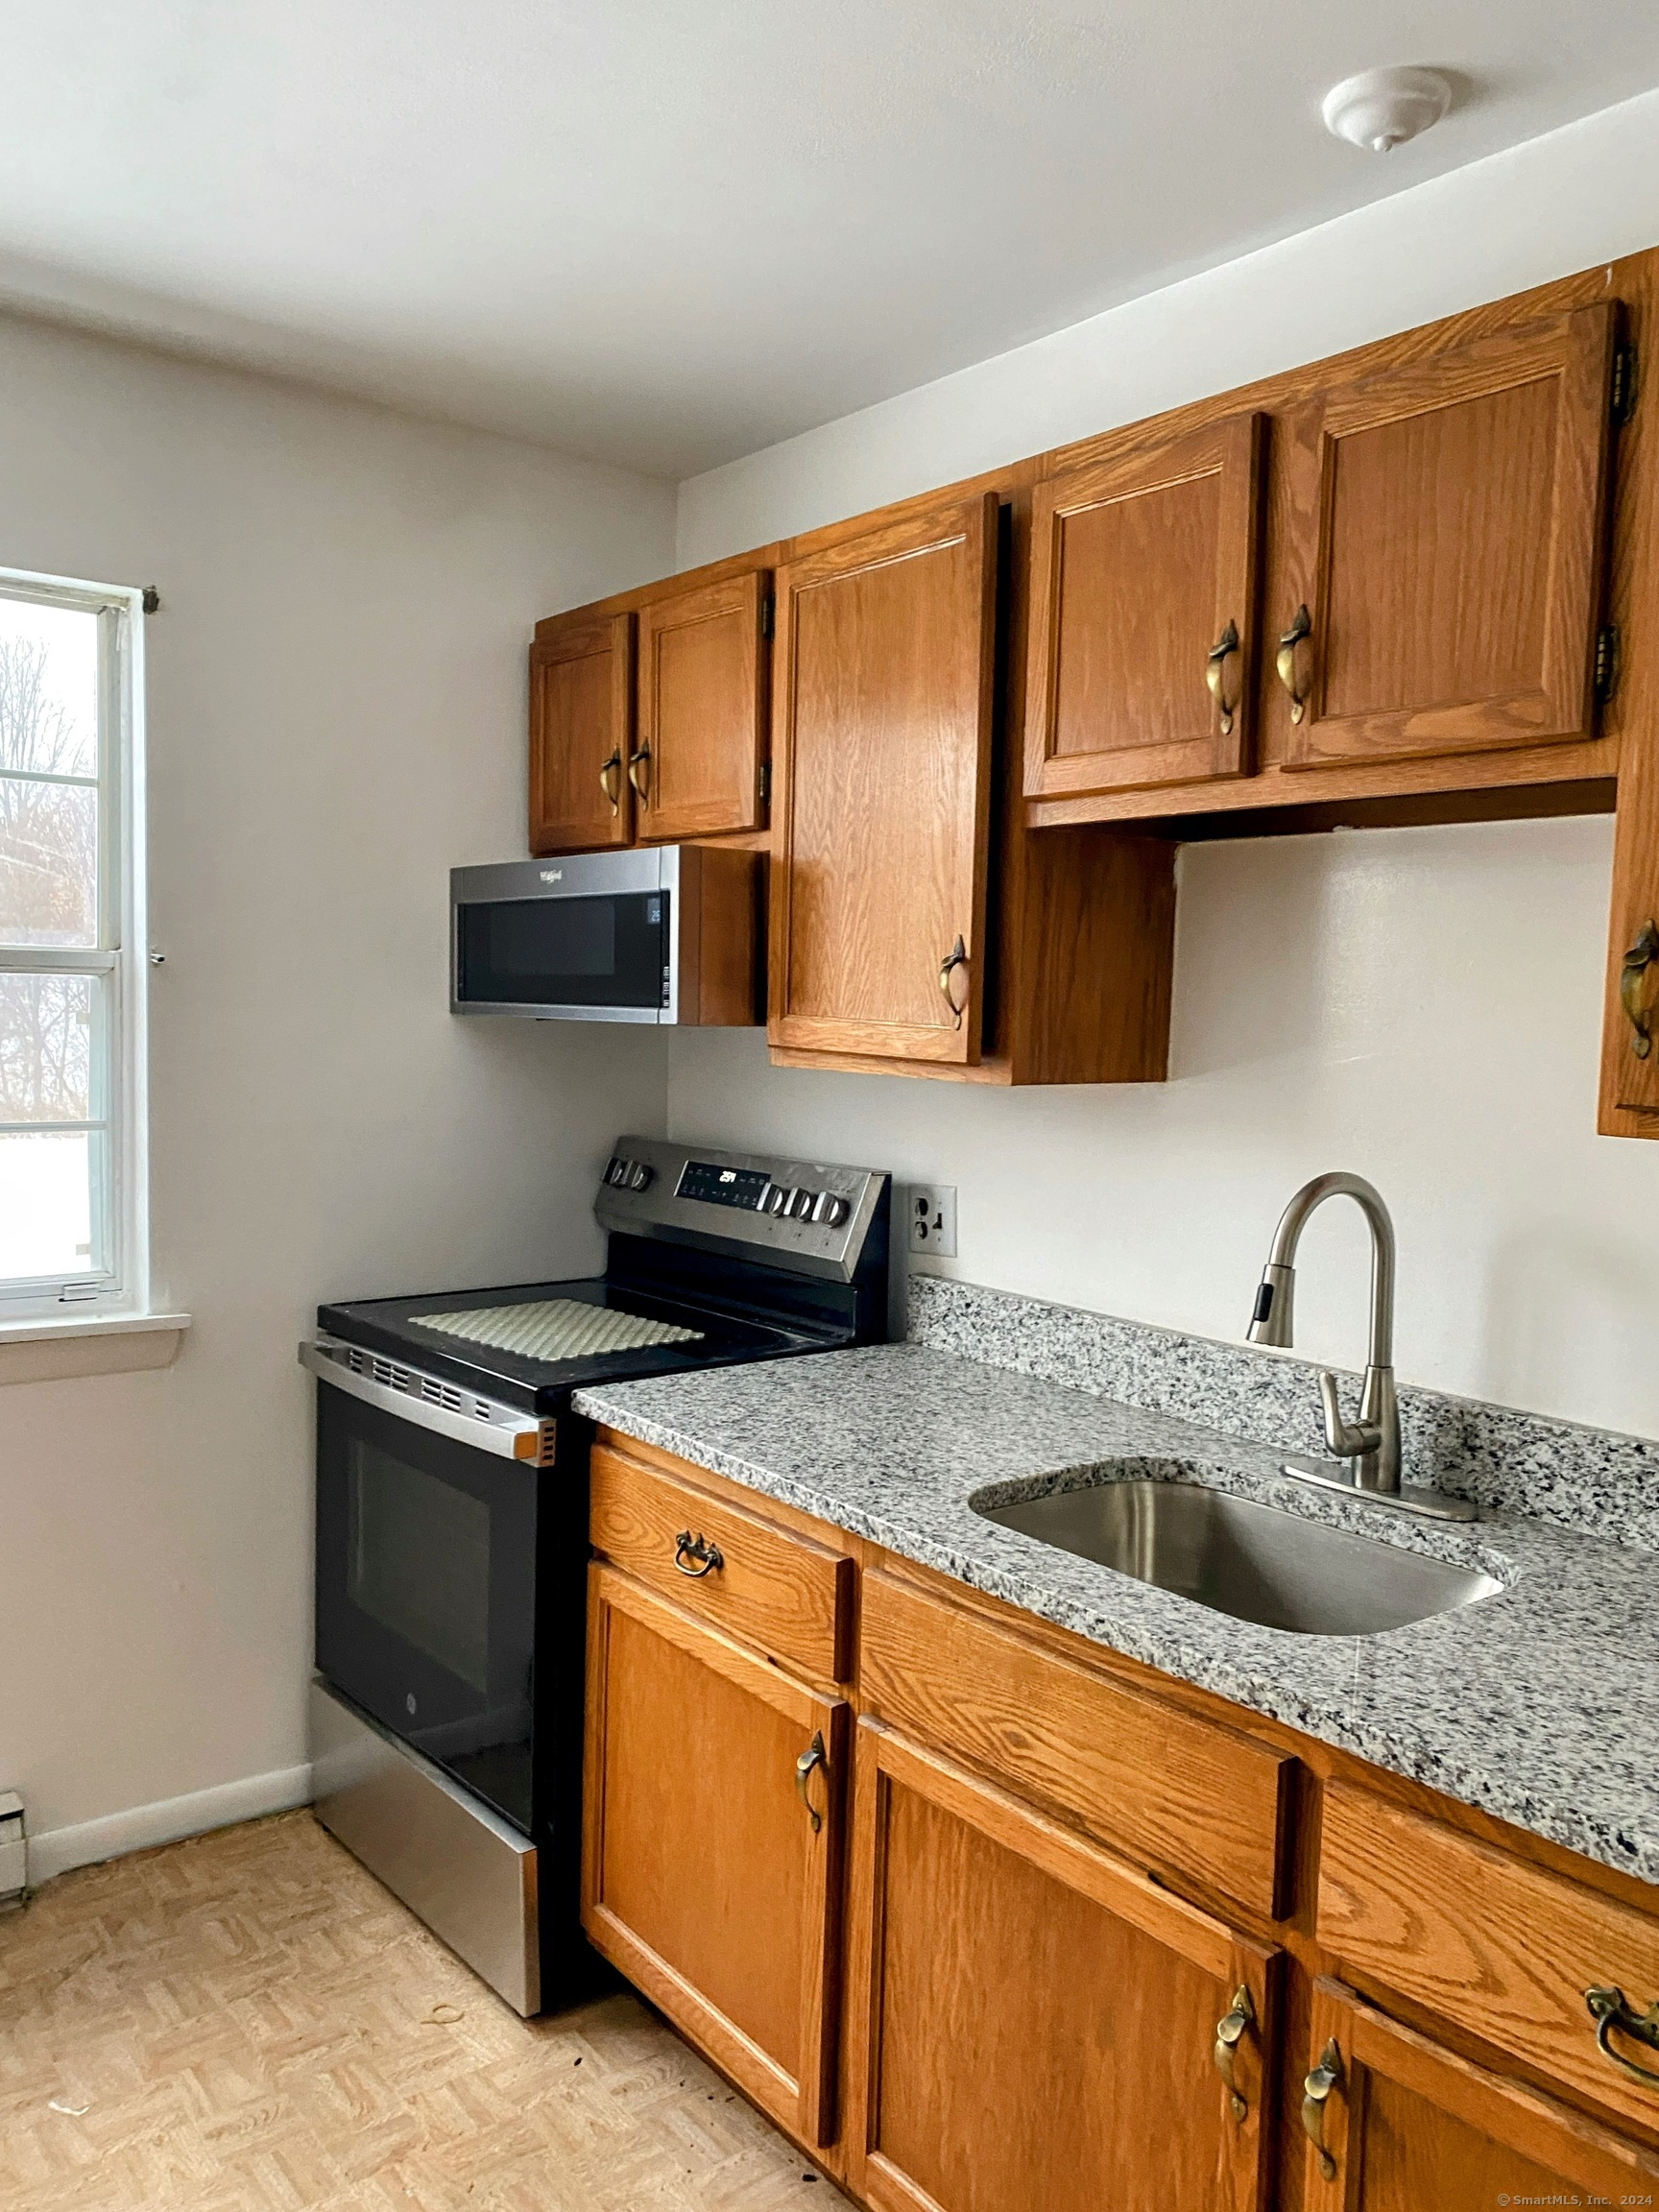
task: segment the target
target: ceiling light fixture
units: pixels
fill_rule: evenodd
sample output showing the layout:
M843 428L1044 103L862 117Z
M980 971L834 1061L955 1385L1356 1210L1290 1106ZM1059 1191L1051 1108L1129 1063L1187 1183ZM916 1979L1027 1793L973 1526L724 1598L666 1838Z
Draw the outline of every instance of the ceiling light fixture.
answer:
M1387 153L1397 145L1413 138L1442 119L1452 105L1454 84L1444 73L1431 68L1401 66L1368 70L1342 81L1326 95L1321 109L1326 128L1335 136L1374 153Z

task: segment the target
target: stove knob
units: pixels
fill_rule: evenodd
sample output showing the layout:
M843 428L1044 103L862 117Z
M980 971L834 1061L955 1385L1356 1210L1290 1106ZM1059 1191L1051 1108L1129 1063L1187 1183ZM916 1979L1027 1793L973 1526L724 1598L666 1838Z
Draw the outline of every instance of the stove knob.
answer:
M773 1184L765 1191L763 1201L764 1209L768 1215L777 1216L783 1214L786 1210L791 1194L788 1187Z
M627 1173L627 1187L634 1191L644 1191L655 1179L655 1170L648 1165L638 1162L630 1163Z
M787 1210L791 1217L804 1220L811 1215L815 1195L805 1189L797 1189L790 1193Z
M848 1219L850 1209L848 1200L827 1191L819 1194L813 1207L812 1219L816 1222L832 1227L838 1227Z
M626 1181L628 1170L628 1163L619 1156L613 1156L606 1168L604 1175L604 1183L611 1187L621 1187Z

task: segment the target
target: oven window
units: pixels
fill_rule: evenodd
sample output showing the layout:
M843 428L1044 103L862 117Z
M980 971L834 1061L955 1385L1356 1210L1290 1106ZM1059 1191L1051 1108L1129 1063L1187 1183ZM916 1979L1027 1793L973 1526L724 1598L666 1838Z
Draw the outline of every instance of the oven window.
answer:
M351 1603L482 1694L489 1692L490 1566L491 1518L489 1506L482 1501L354 1437L349 1446L349 1594Z
M659 1009L664 1002L669 942L669 893L659 891L593 897L538 899L462 905L458 913L458 997L463 1003L594 1006Z

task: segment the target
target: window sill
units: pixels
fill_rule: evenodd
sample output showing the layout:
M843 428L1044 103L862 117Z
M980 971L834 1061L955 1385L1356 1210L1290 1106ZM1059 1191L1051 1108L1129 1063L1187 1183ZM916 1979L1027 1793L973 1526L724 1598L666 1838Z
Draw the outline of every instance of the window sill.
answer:
M0 1384L156 1369L171 1363L193 1318L187 1313L143 1314L102 1312L60 1319L42 1317L0 1322Z

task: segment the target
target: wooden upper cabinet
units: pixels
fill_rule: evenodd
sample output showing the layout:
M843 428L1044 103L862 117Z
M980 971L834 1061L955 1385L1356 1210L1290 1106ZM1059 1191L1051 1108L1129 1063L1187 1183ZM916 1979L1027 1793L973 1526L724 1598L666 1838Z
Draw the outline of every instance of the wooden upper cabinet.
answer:
M998 501L993 494L888 524L782 566L778 570L769 1037L775 1046L917 1061L973 1063L980 1054L986 945Z
M1298 2082L1304 2136L1303 2212L1440 2212L1501 2205L1650 2204L1659 2199L1659 2156L1509 2077L1487 2070L1392 2021L1335 1982L1321 1981L1313 1986L1307 2075Z
M863 1721L858 1725L857 1815L854 1849L849 2177L874 2212L1258 2212L1272 2129L1263 2124L1263 2100L1275 2071L1276 1955L950 1762Z
M831 2140L836 2046L836 1955L848 1711L611 1569L595 1566L589 1572L582 1917L589 1938L757 2104L809 2146Z
M1590 735L1604 520L1615 308L1604 301L1480 340L1458 351L1417 357L1328 390L1275 426L1275 477L1283 522L1264 612L1276 662L1276 712L1288 720L1284 765L1308 768L1511 748Z
M1036 488L1032 528L1032 622L1026 713L1026 794L1054 797L1238 776L1248 766L1264 417L1245 413L1148 447L1142 446L1053 477Z
M565 622L541 625L530 654L530 846L536 855L626 845L632 841L633 824L627 763L632 747L632 649L634 617L627 613L612 615L579 614Z
M635 792L637 834L641 842L672 841L757 829L765 822L762 781L767 760L767 651L763 632L770 579L760 570L650 600L638 614L637 711L628 774Z

